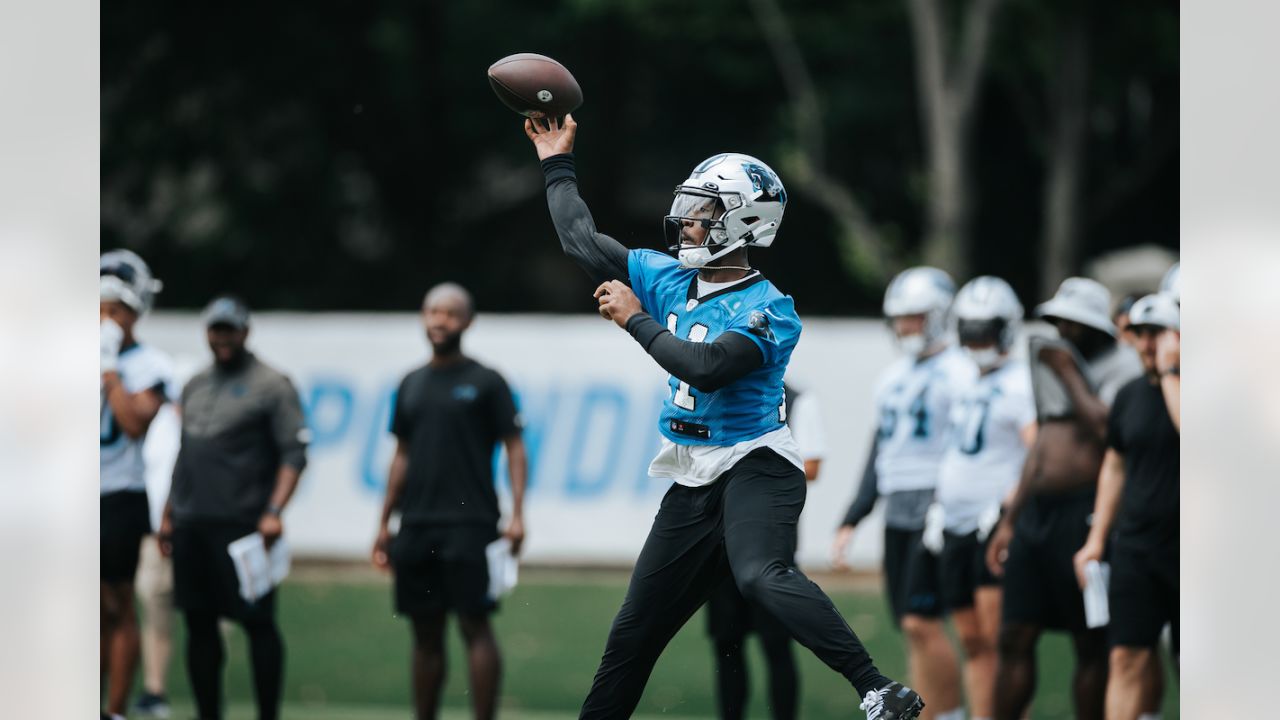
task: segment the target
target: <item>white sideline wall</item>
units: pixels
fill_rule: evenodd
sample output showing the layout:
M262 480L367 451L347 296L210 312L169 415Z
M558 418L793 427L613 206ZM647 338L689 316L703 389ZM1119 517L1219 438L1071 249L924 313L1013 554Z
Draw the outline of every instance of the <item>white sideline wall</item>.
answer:
M526 498L526 561L545 564L631 564L637 555L668 482L647 478L646 467L658 445L657 412L666 387L666 376L627 334L595 316L481 315L464 339L464 352L501 372L512 386L525 422L532 483ZM314 438L300 489L285 514L286 532L298 556L366 558L375 532L393 440L388 432L391 396L403 374L427 360L429 349L416 314L287 313L265 312L253 315L249 347L265 361L289 374L299 390ZM787 377L790 383L819 397L828 450L819 479L811 484L800 526L799 559L804 567L828 567L828 550L834 530L856 490L873 429L872 388L877 374L894 356L886 325L876 320L807 319ZM211 360L200 321L195 313L157 312L141 320L138 338L171 354L179 384ZM168 410L154 424L147 443L154 515L167 492L167 478L177 444L176 417ZM869 568L878 566L881 551L880 510L860 527L852 551L853 564ZM498 484L506 507L505 457L498 459Z

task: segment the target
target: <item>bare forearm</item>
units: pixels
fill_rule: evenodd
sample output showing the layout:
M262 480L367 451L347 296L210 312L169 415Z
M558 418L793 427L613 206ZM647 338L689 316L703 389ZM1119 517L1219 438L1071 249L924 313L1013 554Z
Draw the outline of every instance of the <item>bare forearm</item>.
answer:
M106 392L106 398L116 423L124 434L133 439L138 439L145 434L161 403L148 391L131 395L124 387L119 375L115 372L103 373L103 381Z
M281 465L277 472L275 485L270 500L270 507L281 510L285 507L296 489L300 478L300 470L291 465Z
M1099 476L1094 514L1089 536L1090 542L1104 543L1111 530L1120 505L1125 481L1123 458L1113 450L1107 450Z
M1027 497L1030 493L1030 488L1037 471L1038 456L1034 446L1028 454L1021 471L1019 480L1006 503L1004 509L1003 519L1012 527L1016 520L1017 516Z
M408 461L407 456L397 453L393 458L389 471L386 492L380 518L380 526L384 528L389 524L391 514L399 501L407 472Z
M1160 380L1160 385L1171 420L1176 429L1180 432L1180 375L1171 373L1163 374Z
M523 517L523 506L525 493L527 485L527 477L528 471L526 450L522 441L508 441L506 445L508 460L508 474L511 482L512 498L512 512L515 517Z

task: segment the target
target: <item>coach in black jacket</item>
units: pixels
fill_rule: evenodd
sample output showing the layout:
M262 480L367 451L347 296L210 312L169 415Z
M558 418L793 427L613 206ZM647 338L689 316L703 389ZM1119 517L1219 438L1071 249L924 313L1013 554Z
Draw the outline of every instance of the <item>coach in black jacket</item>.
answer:
M203 313L214 364L191 379L181 395L182 439L160 533L162 548L174 557L175 604L183 610L187 627L187 669L201 719L221 719L221 672L224 654L218 618L229 617L243 624L249 639L258 716L262 720L278 718L283 676L283 643L275 622L275 590L251 603L244 601L228 549L230 542L258 531L269 546L282 535L281 512L293 493L304 466L308 434L298 394L287 377L259 360L244 347L249 325L249 310L236 298L219 297Z

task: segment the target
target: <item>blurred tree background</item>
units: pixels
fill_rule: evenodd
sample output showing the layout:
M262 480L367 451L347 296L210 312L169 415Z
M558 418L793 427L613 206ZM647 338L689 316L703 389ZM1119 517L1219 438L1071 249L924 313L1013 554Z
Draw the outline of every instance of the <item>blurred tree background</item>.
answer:
M594 305L586 276L561 255L545 206L541 174L518 118L493 97L484 75L489 64L511 52L542 52L569 66L584 89L577 154L581 187L601 229L633 247L658 247L672 187L703 157L728 149L757 155L775 167L793 192L779 243L751 257L808 314L876 313L886 279L899 268L925 261L944 266L962 280L979 273L1001 274L1031 304L1100 253L1136 244L1178 246L1178 4L1169 0L860 0L841 3L815 0L558 0L540 3L427 1L190 5L138 0L102 13L102 246L135 248L166 283L162 307L198 307L216 292L237 291L259 309L414 309L428 285L450 278L471 287L482 310L512 312L589 311Z

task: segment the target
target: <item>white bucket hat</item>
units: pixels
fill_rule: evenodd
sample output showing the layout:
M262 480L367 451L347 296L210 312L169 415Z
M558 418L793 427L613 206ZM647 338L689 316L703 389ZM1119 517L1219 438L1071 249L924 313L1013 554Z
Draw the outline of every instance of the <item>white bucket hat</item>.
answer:
M1081 277L1072 277L1063 281L1054 297L1036 308L1037 316L1048 319L1056 318L1076 322L1106 333L1114 337L1116 332L1114 324L1110 317L1111 293L1102 285L1096 281Z

